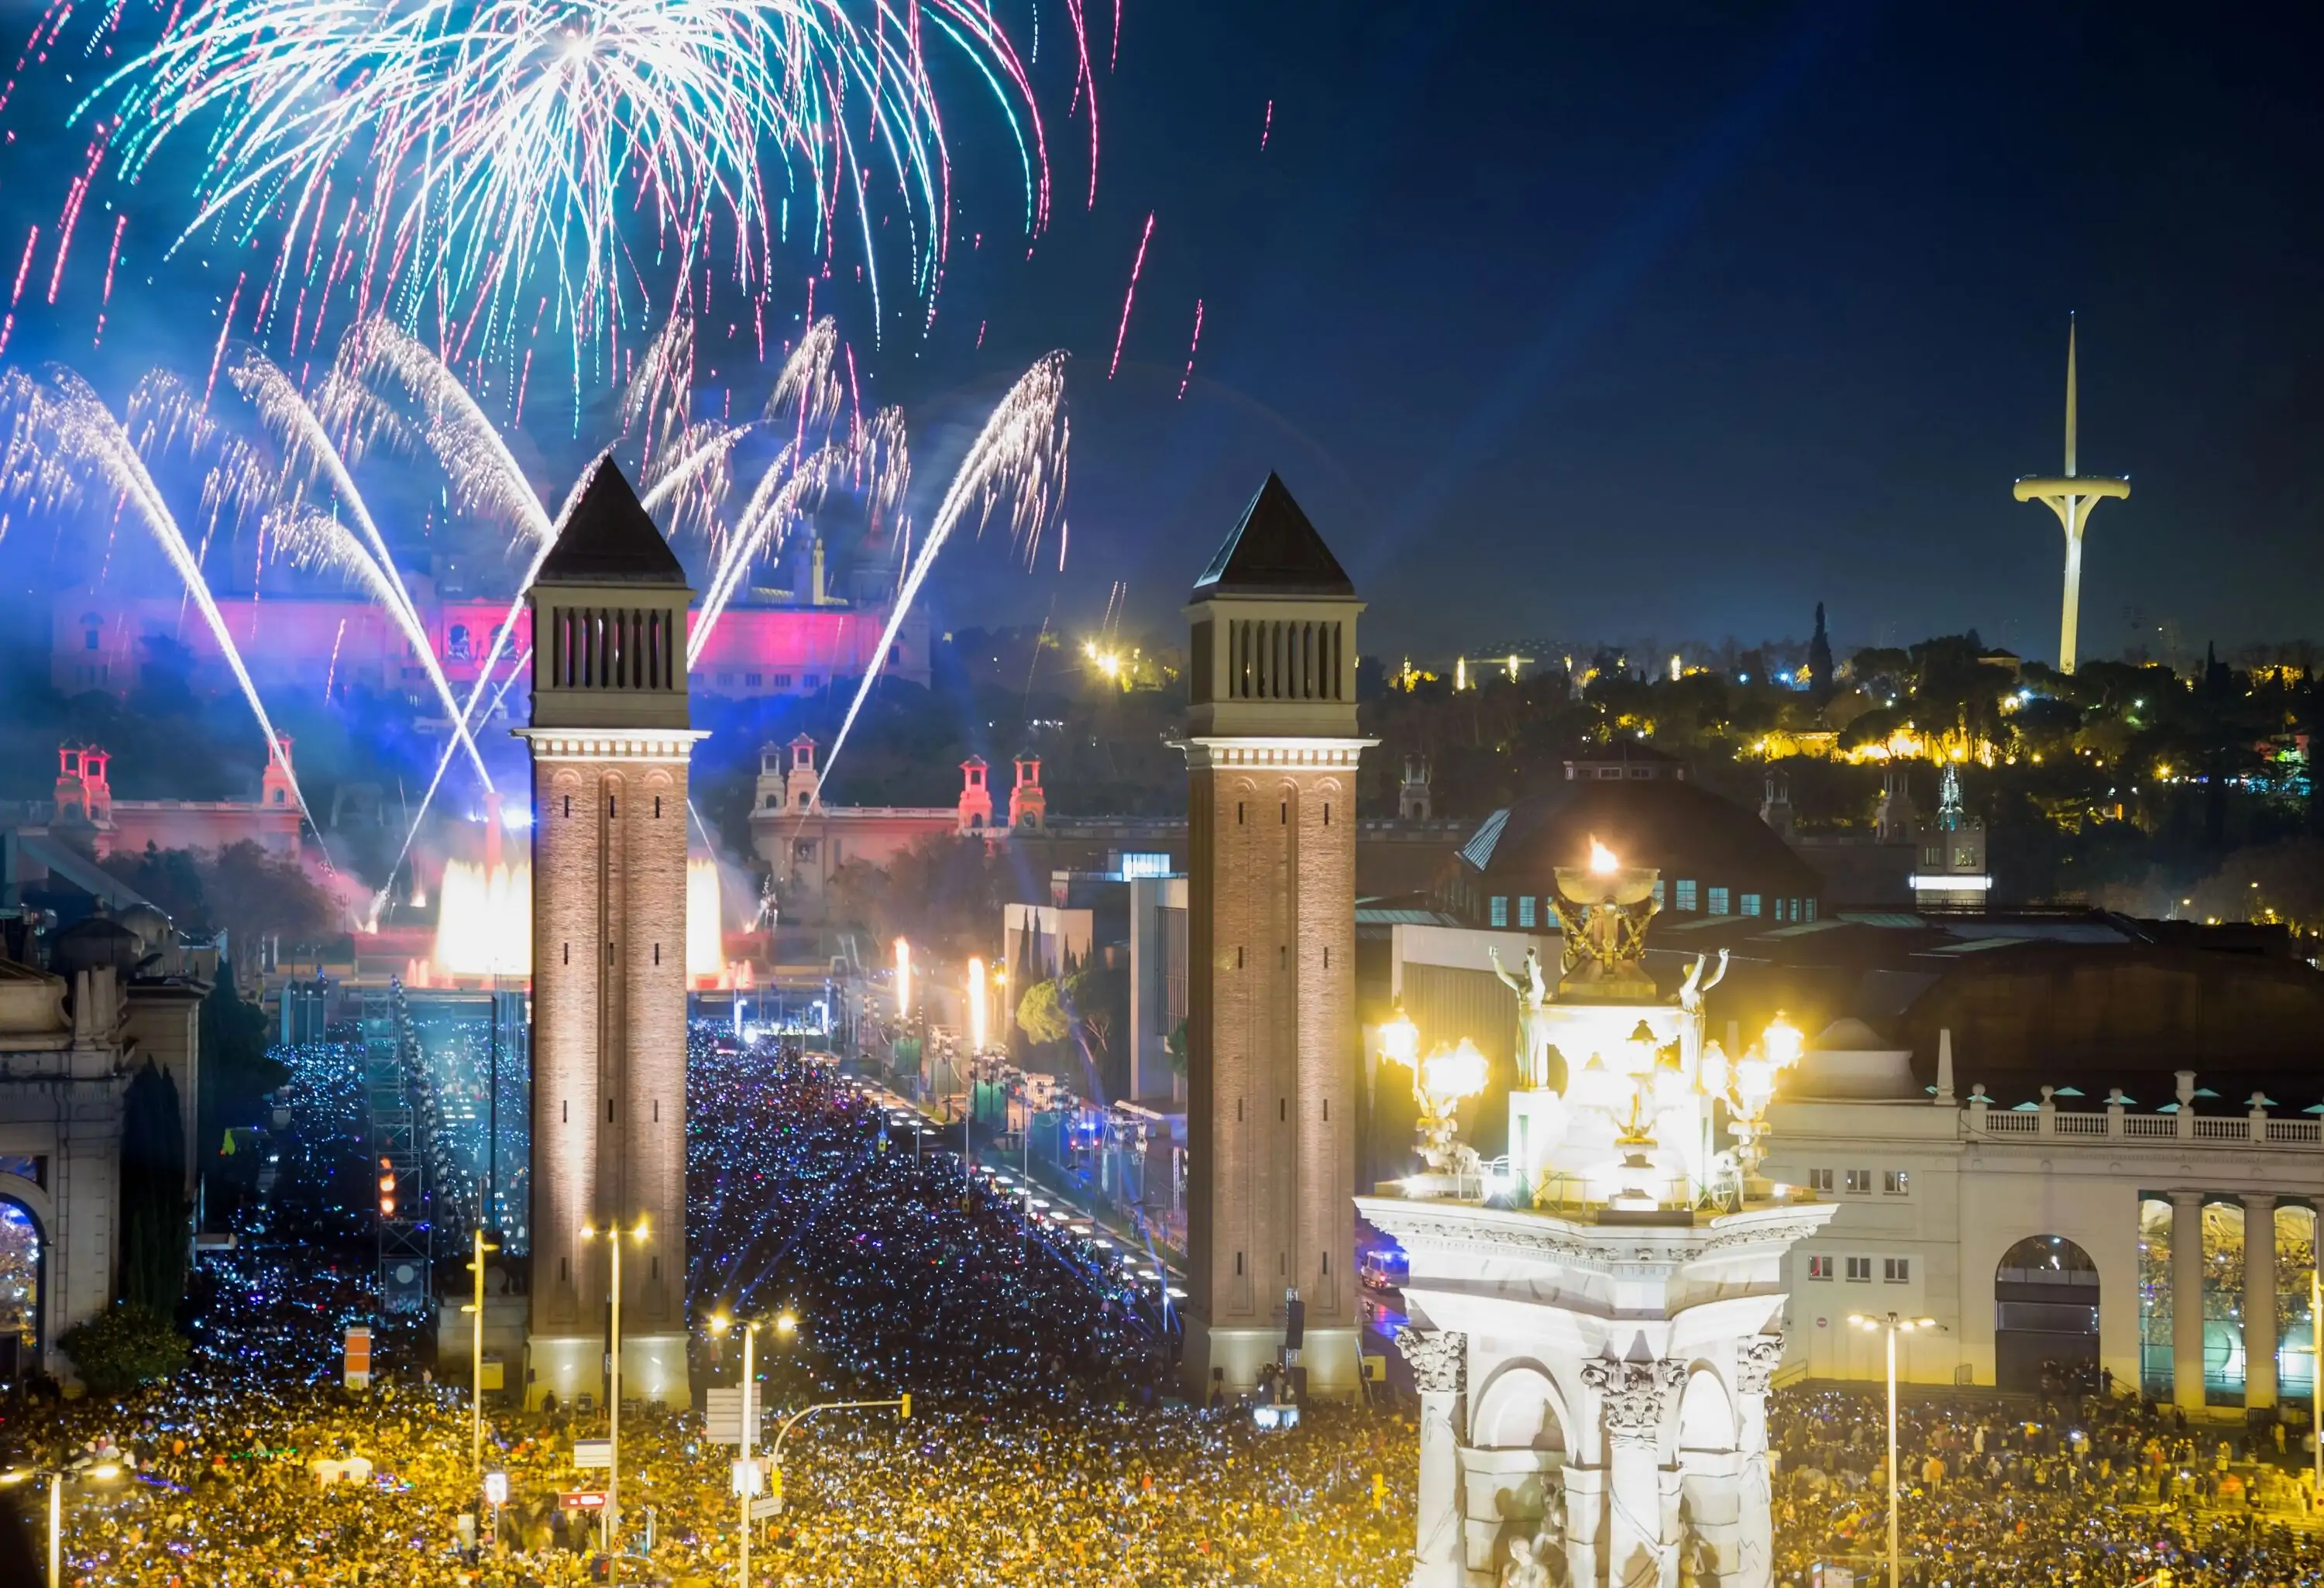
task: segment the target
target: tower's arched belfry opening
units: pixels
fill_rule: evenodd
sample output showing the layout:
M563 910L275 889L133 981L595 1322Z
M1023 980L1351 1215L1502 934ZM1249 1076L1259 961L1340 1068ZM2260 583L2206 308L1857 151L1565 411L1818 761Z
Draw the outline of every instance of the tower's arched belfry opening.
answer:
M682 567L611 458L598 459L569 509L529 595L534 645L530 744L534 775L531 1295L526 1404L606 1394L604 1363L613 1266L604 1240L583 1238L584 1228L645 1230L624 1248L621 1269L622 1393L684 1408L689 1401L685 1297L687 799L691 747L687 665L687 585Z
M1190 1391L1247 1390L1288 1348L1314 1395L1352 1395L1358 1388L1358 1301L1353 1268L1354 1130L1359 1055L1354 1008L1354 846L1357 764L1367 741L1356 735L1356 617L1364 608L1346 574L1279 479L1270 475L1190 595L1189 826L1189 1290L1183 1363ZM1295 1296L1305 1329L1286 1342Z

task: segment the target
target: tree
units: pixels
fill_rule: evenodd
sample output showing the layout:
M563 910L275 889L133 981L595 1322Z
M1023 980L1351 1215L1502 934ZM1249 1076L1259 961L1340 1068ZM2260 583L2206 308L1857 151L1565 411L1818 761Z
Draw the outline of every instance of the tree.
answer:
M224 971L202 1004L199 1020L200 1054L198 1140L199 1161L206 1169L217 1168L220 1150L227 1129L258 1123L263 1117L264 1094L284 1085L290 1077L289 1068L267 1056L266 1022L263 1010L240 999L229 974Z
M880 938L907 937L933 958L956 960L989 952L995 927L1013 892L1009 870L981 837L938 834L924 837L893 857L887 868L884 888L858 890L868 900L872 926Z
M189 1205L184 1196L185 1157L182 1113L177 1086L150 1057L132 1080L125 1094L120 1177L122 1244L118 1281L119 1297L163 1316L173 1316L185 1292Z
M91 1392L105 1397L121 1396L144 1383L164 1380L184 1368L188 1356L187 1342L177 1334L169 1318L149 1308L118 1300L108 1310L66 1331L57 1343L70 1357Z
M1028 986L1021 996L1016 1012L1016 1023L1036 1045L1049 1045L1064 1041L1071 1035L1071 1026L1060 1003L1058 981L1043 980Z
M208 936L217 928L210 919L199 855L189 849L161 850L150 840L143 851L133 854L116 853L99 863L106 871L158 907L180 930L195 937Z
M218 850L205 867L205 894L217 924L229 930L231 948L238 955L246 951L246 946L273 936L301 943L316 941L333 930L339 914L329 893L315 882L295 857L274 854L245 839Z

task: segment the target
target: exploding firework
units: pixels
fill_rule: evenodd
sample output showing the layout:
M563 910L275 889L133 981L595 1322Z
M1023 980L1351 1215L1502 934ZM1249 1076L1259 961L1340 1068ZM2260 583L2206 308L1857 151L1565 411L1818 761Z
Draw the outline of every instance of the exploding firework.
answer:
M7 448L6 476L20 488L57 498L71 490L74 466L85 469L146 527L185 586L229 667L266 742L270 761L280 761L302 814L312 826L313 817L287 759L281 756L279 736L205 580L198 559L126 429L88 384L73 372L59 368L42 383L11 372L5 395L15 416Z
M576 369L616 367L622 335L646 313L706 307L713 264L746 295L765 300L774 253L793 242L827 268L843 231L854 233L878 319L884 288L874 232L899 219L909 250L909 289L933 307L957 203L938 81L946 55L967 63L961 79L982 84L1018 148L1027 235L1046 226L1051 200L1047 138L1025 62L987 0L578 0L549 8L524 0L243 0L177 7L156 40L106 78L75 114L93 128L91 171L76 179L58 257L103 154L134 181L180 142L202 145L183 242L200 235L272 246L257 316L318 341L327 309L432 325L452 360L512 355L540 336L571 346ZM1076 110L1087 106L1095 176L1094 84L1080 0L1068 0ZM95 26L90 50L125 48L118 5ZM35 32L56 39L72 8L58 0Z

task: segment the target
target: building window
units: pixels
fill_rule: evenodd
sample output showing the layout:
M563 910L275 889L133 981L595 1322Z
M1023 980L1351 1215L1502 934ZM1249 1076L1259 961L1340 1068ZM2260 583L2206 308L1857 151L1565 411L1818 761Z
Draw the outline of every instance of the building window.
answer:
M1809 1172L1809 1189L1828 1194L1834 1190L1835 1171L1830 1168L1812 1168Z
M1537 925L1536 910L1537 901L1536 896L1527 895L1517 898L1517 925L1523 928L1533 928Z
M721 687L731 687L733 682L733 674L730 671L723 671L716 674L715 679L716 684Z
M1884 1260L1884 1281L1889 1283L1905 1283L1910 1281L1910 1259L1889 1258Z
M1698 909L1698 882L1692 879L1681 879L1675 882L1675 909L1682 912L1692 912Z
M1829 1255L1810 1255L1807 1259L1807 1277L1812 1280L1830 1281L1833 1277L1833 1260Z
M1657 910L1665 907L1665 883L1658 876L1652 884L1652 900Z
M1869 1194L1871 1190L1871 1173L1868 1169L1852 1168L1846 1171L1844 1184L1846 1191L1850 1194Z
M1708 889L1709 901L1707 913L1713 916L1725 916L1729 914L1729 889L1720 886L1713 886Z
M1849 1282L1869 1282L1871 1276L1871 1260L1868 1257L1850 1257L1846 1259L1846 1278Z
M1892 1170L1883 1173L1883 1194L1894 1196L1909 1195L1909 1171Z
M818 674L805 674L802 678L802 688L808 689L815 689L820 686L820 679Z
M1978 863L1976 851L1972 848L1956 848L1954 862L1956 869L1969 871L1976 870Z
M746 687L755 689L761 687L762 681L762 674L754 671L745 673L744 679Z
M794 863L811 864L816 861L817 850L817 840L798 839L793 842Z
M1804 911L1803 919L1807 922L1813 923L1817 919L1816 900L1812 897L1803 900Z
M1747 893L1740 895L1740 914L1746 917L1758 917L1761 913L1761 896L1757 893Z
M1489 922L1492 928L1506 928L1508 924L1508 898L1505 896L1492 896L1489 901Z
M792 686L792 675L786 673L778 673L773 675L773 687L779 689L789 689Z

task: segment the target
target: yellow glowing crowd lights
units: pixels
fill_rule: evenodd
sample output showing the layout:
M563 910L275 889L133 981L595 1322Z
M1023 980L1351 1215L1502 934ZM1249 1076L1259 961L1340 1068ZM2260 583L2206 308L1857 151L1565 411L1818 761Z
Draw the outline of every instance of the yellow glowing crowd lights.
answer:
M906 938L899 937L893 943L895 987L899 1019L908 1017L911 1008L912 974L910 946Z
M985 962L980 957L972 956L967 963L966 989L972 1051L982 1053L987 1046L988 1029L987 992Z

